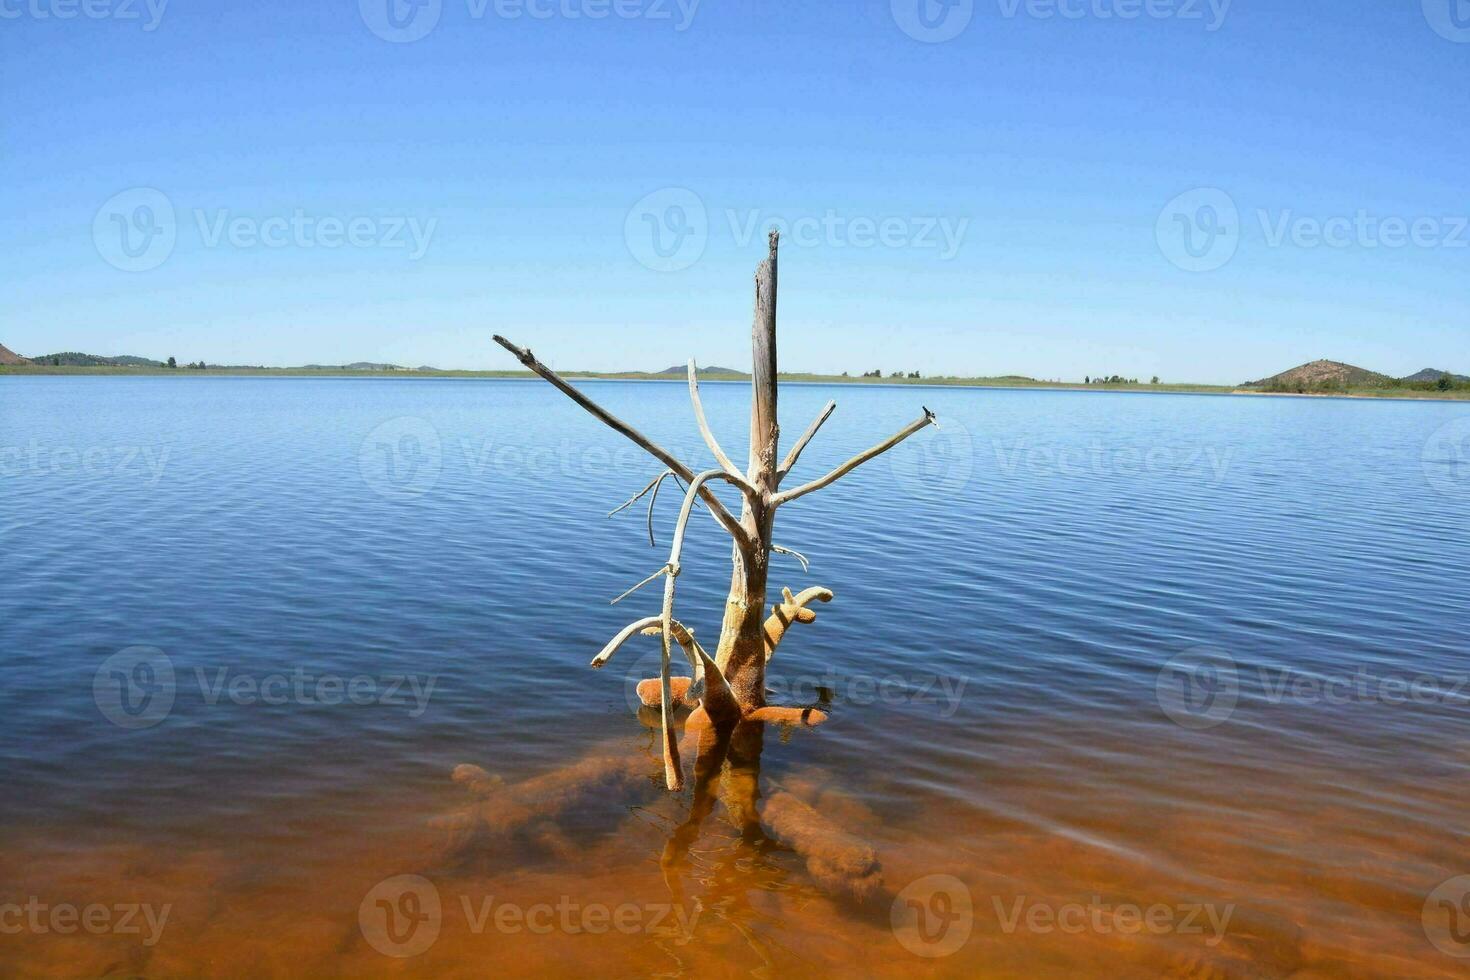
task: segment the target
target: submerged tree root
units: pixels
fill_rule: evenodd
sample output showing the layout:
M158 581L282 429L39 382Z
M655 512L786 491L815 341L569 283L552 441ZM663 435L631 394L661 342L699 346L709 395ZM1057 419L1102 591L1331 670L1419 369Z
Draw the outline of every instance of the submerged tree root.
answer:
M732 823L752 845L769 839L787 847L803 861L807 873L819 890L857 905L871 905L885 895L880 861L873 846L838 820L856 816L839 801L804 780L794 780L789 787L768 784L769 797L762 799L759 767L763 723L743 722L737 734L718 732L700 710L688 718L680 748L695 757L694 791L687 818L672 832L661 861L672 890L680 890L674 881L714 804L723 803ZM561 827L558 820L581 805L651 791L657 778L657 762L649 757L596 754L552 772L510 785L475 765L458 765L451 776L473 798L470 805L435 822L449 834L439 856L441 865L462 866L530 846L568 862L578 860L580 842Z
M762 822L771 836L792 847L805 861L809 874L826 891L846 896L860 904L869 904L884 894L883 877L877 853L870 844L845 830L789 791L778 791L765 801L759 810Z

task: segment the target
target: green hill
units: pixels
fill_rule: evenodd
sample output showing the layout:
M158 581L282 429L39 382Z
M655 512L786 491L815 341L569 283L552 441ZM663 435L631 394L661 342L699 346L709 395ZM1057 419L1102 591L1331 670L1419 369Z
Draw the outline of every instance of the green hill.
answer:
M163 367L163 362L146 358L127 355L113 356L103 356L72 352L58 352L31 358L33 362L45 365L66 366L121 366L144 367Z
M1426 368L1412 375L1404 377L1402 381L1408 383L1437 383L1444 375L1449 374L1453 382L1460 383L1470 382L1470 377L1436 369Z
M698 373L700 377L727 376L745 378L749 377L748 373L742 372L732 369L716 366L698 367ZM687 366L679 365L656 372L656 376L676 376L682 378L687 376Z
M1324 359L1307 363L1258 381L1248 382L1243 386L1269 392L1296 393L1310 393L1344 391L1354 388L1366 388L1393 387L1398 383L1391 377L1348 364Z

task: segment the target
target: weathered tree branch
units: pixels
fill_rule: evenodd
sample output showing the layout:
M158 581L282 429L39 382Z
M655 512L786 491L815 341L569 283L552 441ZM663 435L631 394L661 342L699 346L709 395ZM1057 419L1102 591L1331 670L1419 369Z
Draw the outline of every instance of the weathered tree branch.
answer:
M753 495L758 492L723 451L708 424L699 393L696 364L692 357L688 362L688 382L691 400L698 425L705 442L721 467L736 485L747 495Z
M673 475L673 470L665 469L628 500L611 511L606 516L610 518L630 507L640 499L654 489L666 478Z
M795 465L801 453L823 424L836 408L836 402L830 400L787 454L778 471L777 476L778 480L785 477Z
M668 566L663 566L612 600L610 604L615 605L658 577L668 573Z
M680 558L689 519L698 492L709 479L730 479L729 475L722 470L706 470L691 479L673 534L665 579L661 623L662 632L661 691L662 737L667 785L670 790L680 790L683 785L683 776L672 726L673 703L670 678L671 628L676 579L680 573Z
M493 339L512 354L525 366L560 390L592 415L642 448L687 482L693 479L693 471L666 450L597 404L534 357L530 349L522 349L500 335L494 335ZM738 541L748 541L748 535L738 520L711 491L704 489L700 495L722 526Z
M653 522L654 510L658 494L664 479L672 478L682 491L686 488L684 484L672 470L665 469L641 490L626 502L613 510L606 516L610 518L631 506L635 502L652 491L649 501L647 516L647 530L651 548L656 544L653 528ZM711 510L711 517L715 519L716 523L720 523L719 517Z
M600 669L626 641L633 636L650 628L661 628L662 619L658 616L650 616L636 621L623 628L591 661L591 666L595 669ZM694 649L693 635L679 621L673 621L671 625L675 638L685 649L691 666L697 665L699 661Z
M809 571L809 561L806 556L799 552L773 543L771 547L772 552L787 555L796 558L803 568L803 572Z
M899 432L883 442L853 457L824 476L810 482L776 495L772 504L779 506L827 486L862 464L894 447L916 432L935 422L936 415L925 407L923 416L911 423Z

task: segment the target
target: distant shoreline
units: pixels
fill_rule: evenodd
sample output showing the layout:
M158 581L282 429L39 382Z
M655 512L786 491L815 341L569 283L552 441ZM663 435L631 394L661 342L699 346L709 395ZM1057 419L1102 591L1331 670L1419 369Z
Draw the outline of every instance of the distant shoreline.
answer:
M1387 388L1353 388L1332 392L1269 392L1228 385L1120 383L1094 384L1040 381L1016 376L982 377L881 378L782 372L780 380L796 383L885 386L940 387L1174 394L1244 395L1279 397L1386 399L1422 401L1470 401L1470 392ZM371 378L533 380L535 375L526 371L436 370L432 371L328 368L176 368L133 366L58 366L31 364L0 366L0 376L191 377ZM585 380L610 380L685 383L684 378L664 373L567 371L563 376ZM748 376L729 374L700 375L705 383L748 382Z

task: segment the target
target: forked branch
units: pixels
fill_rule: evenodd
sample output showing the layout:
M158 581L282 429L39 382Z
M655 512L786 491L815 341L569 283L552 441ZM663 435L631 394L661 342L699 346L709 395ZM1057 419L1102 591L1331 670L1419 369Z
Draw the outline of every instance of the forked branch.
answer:
M649 501L647 517L647 531L651 547L655 546L653 524L654 508L663 480L672 477L682 492L684 485L672 470L665 469L640 491L622 505L609 512L608 517L612 517L629 507L651 491L652 495ZM719 518L711 512L718 523Z
M935 422L936 415L925 407L923 416L911 423L899 432L883 442L851 458L827 474L817 479L776 495L773 500L773 504L778 506L799 498L809 493L826 487L862 464L894 447L919 430Z
M658 616L650 616L636 621L623 628L591 661L591 666L599 670L625 642L633 636L653 629L661 632L662 619ZM678 620L671 622L671 630L676 640L685 650L686 656L693 668L701 663L696 650L697 646L692 633Z
M526 367L550 383L595 417L648 452L685 481L693 481L694 472L669 452L597 404L534 357L530 349L522 349L500 335L494 335L493 339L513 355ZM741 543L748 543L748 535L738 520L710 490L701 488L700 497L725 529Z

